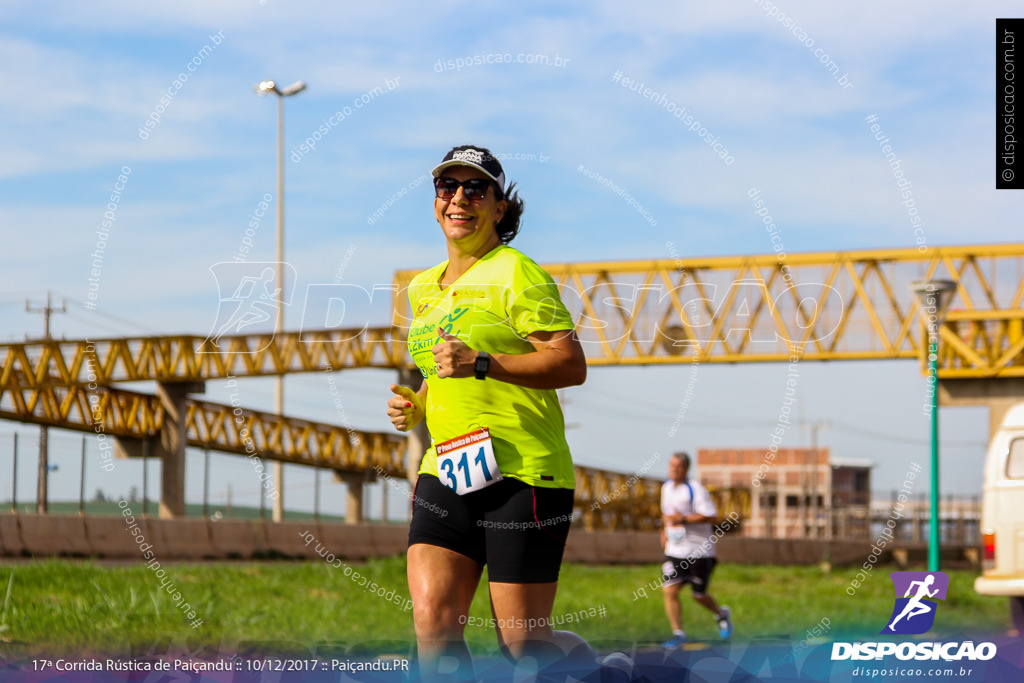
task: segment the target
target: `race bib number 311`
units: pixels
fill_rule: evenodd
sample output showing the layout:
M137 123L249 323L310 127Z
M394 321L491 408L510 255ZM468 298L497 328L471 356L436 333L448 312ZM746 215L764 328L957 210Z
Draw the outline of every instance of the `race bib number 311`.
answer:
M496 462L489 431L486 427L435 445L439 478L443 484L460 495L485 488L501 480L502 476Z

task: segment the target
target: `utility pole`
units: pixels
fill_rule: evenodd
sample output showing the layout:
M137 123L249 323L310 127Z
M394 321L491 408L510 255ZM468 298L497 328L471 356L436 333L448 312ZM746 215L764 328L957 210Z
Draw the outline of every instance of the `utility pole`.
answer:
M49 471L48 456L48 429L46 425L40 425L37 506L37 514L46 514L48 506L48 475ZM32 307L30 301L26 300L26 312L33 313L42 313L44 317L44 337L47 342L51 341L50 318L53 312L66 313L66 301L62 299L61 308L56 310L52 305L51 293L47 291L45 307L39 308Z
M820 466L819 462L818 431L822 428L831 428L831 423L827 421L815 421L811 422L803 422L802 426L807 427L811 433L811 447L813 462L809 472L807 472L809 481L805 479L803 495L807 504L804 508L804 526L807 536L815 538L819 537L818 522L820 511L818 500ZM825 538L831 538L831 520L826 520ZM824 506L827 510L831 511L831 500ZM831 496L831 491L824 491L826 496ZM805 456L805 472L807 460Z

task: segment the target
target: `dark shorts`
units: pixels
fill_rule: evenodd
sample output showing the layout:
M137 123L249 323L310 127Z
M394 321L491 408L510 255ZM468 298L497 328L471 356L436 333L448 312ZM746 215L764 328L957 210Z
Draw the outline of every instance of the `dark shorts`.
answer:
M489 581L501 583L547 583L557 581L565 544L573 513L574 490L534 487L515 479L506 478L484 489L460 496L446 487L434 475L419 475L415 489L409 535L409 545L420 543L442 547L466 556L487 567Z
M663 576L663 585L676 585L688 583L692 585L694 595L703 595L707 593L710 583L711 574L717 562L717 558L711 557L682 559L670 556L666 556L662 566Z

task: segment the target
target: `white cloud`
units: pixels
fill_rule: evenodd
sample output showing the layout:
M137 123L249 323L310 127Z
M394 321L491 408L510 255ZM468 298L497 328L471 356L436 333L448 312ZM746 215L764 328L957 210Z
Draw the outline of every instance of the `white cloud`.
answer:
M842 5L801 2L778 3L855 83L843 90L807 46L754 2L705 4L661 1L634 7L612 2L556 7L534 4L483 8L445 2L426 5L308 3L298 7L281 0L128 4L105 0L5 7L6 34L0 40L0 63L9 95L0 102L5 162L0 170L0 225L19 253L4 260L8 298L49 289L74 298L85 293L89 254L109 186L123 164L134 169L104 261L100 312L54 322L58 329L88 330L90 325L126 333L132 325L104 318L107 312L135 322L139 331L206 333L217 303L210 265L234 254L258 198L275 191L275 101L256 97L252 85L265 78L308 81L309 89L286 103L286 153L317 132L324 119L390 78L401 85L357 110L322 137L300 163L286 162L287 258L300 272L300 285L334 280L347 252L343 281L364 285L390 282L394 269L428 266L446 257L432 214L429 184L411 189L370 226L366 218L433 166L448 147L471 139L500 152L544 154L548 162L508 161L528 203L525 228L516 245L543 262L669 257L666 241L674 241L682 256L768 252L770 247L746 191L761 188L789 252L913 245L913 233L891 172L863 117L877 113L900 158L927 227L928 245L1020 240L1011 218L1024 209L1020 193L993 191L990 73L994 17L1011 15L1016 6L1007 2L979 6L957 2ZM726 167L703 141L657 104L611 81L617 69L686 107L731 151L737 163ZM147 141L136 132L189 61L222 28L224 40L173 98ZM564 67L511 63L436 70L437 61L508 52L570 59ZM572 435L587 456L620 462L599 450L630 430L628 416L604 439L594 439L612 418L581 416L586 432ZM600 370L587 385L597 389L607 380L655 392L671 407L675 395L648 371ZM653 227L622 197L576 171L580 163L625 187L658 221ZM275 221L271 214L260 223L253 259L273 260ZM6 306L0 317L10 337L39 326L18 308ZM746 367L722 375L731 384L747 373L770 394L772 380ZM708 400L731 412L729 388L708 389ZM822 410L841 409L822 381ZM698 431L707 443L732 436Z

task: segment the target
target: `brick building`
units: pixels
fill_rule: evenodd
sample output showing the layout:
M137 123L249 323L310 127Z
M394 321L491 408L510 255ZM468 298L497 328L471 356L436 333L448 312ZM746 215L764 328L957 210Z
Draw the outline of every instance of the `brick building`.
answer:
M867 535L869 528L870 482L871 463L865 460L831 459L828 448L780 448L773 454L763 448L753 449L699 449L696 458L696 476L708 488L735 488L750 490L750 510L744 516L742 531L743 536L778 538L836 538Z

